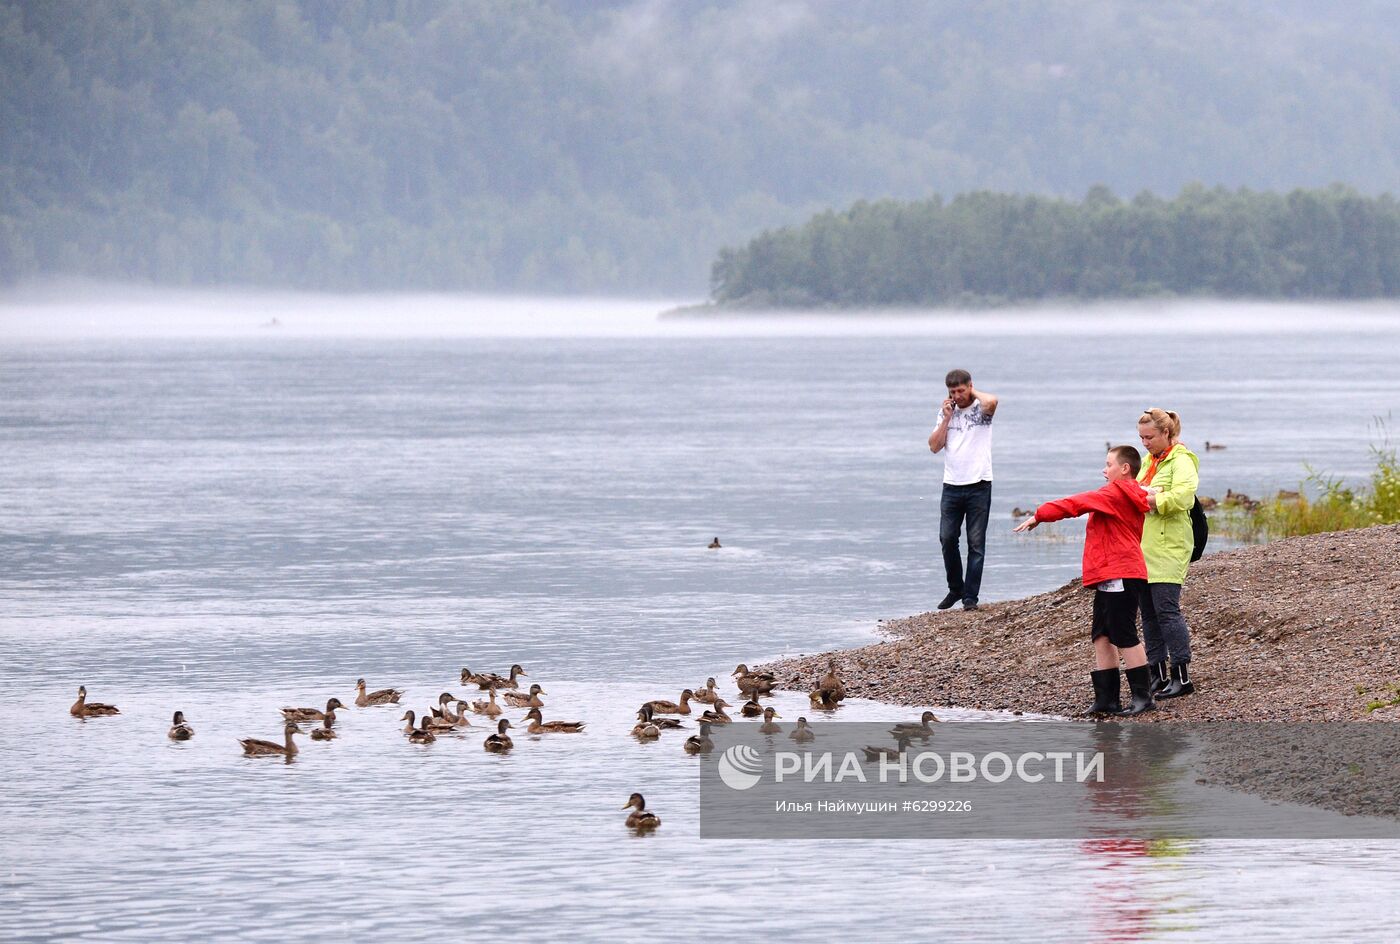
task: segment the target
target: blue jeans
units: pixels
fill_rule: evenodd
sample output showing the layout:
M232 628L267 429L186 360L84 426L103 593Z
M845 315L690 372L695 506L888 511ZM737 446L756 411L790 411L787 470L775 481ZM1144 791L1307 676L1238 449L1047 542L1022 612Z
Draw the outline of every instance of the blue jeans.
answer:
M992 484L989 480L966 485L943 485L941 503L940 539L949 592L960 596L964 604L977 604L985 554L986 533L990 509ZM960 533L965 518L967 529L968 555L966 573L964 577L960 552Z

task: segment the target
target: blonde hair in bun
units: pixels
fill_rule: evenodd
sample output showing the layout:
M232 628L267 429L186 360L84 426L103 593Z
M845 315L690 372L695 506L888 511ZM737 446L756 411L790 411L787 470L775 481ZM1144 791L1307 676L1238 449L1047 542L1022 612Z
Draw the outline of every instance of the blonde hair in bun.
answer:
M1177 412L1155 408L1146 409L1138 419L1138 425L1149 424L1159 431L1166 433L1171 441L1175 442L1180 438L1181 422Z

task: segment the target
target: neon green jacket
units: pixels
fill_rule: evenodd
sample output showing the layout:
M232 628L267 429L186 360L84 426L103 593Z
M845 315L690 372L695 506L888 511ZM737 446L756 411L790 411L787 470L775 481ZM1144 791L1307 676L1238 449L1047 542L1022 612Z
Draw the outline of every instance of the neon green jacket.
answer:
M1160 462L1149 488L1157 491L1157 510L1148 513L1143 528L1142 547L1150 583L1184 583L1194 547L1194 538L1190 515L1199 482L1199 458L1183 444L1177 442ZM1137 480L1145 484L1151 457L1146 457Z

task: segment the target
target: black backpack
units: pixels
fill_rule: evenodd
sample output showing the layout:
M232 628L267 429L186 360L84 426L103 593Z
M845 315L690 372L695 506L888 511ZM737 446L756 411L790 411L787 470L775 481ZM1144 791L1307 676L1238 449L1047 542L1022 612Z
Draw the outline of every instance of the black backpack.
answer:
M1193 563L1202 557L1209 538L1209 522L1199 498L1196 498L1190 512L1190 517L1193 534L1194 548L1190 559Z

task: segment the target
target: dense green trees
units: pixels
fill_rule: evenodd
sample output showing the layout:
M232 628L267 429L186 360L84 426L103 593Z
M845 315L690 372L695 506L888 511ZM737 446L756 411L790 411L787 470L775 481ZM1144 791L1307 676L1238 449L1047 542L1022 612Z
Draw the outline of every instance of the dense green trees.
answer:
M920 199L986 188L1066 195L1102 182L1121 192L1173 192L1191 180L1281 190L1345 180L1366 193L1400 190L1400 23L1380 0L1222 4L1199 0L1150 5L1129 0L843 0L699 0L671 3L640 0L0 0L0 282L49 272L191 284L249 283L328 288L420 287L589 291L698 291L718 247L859 199ZM933 240L910 207L885 247L861 247L882 265L982 249L897 243L899 232ZM1026 238L1072 224L1063 207L1045 200ZM1225 286L1259 277L1247 269L1253 234L1235 234L1240 272L1219 276ZM1384 279L1359 259L1347 282ZM822 236L817 257L855 250ZM1338 279L1316 264L1307 278ZM956 212L983 212L971 197Z
M842 213L823 212L803 225L766 232L739 249L722 249L712 268L712 296L719 304L754 307L979 304L1059 298L1085 299L1166 295L1278 298L1371 298L1400 296L1400 204L1389 195L1370 199L1342 186L1277 194L1196 186L1167 202L1146 192L1125 203L1103 187L1094 187L1081 202L975 191L949 201L859 203Z

